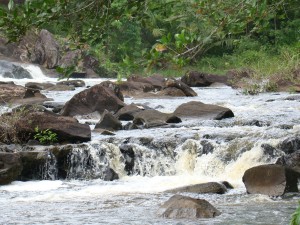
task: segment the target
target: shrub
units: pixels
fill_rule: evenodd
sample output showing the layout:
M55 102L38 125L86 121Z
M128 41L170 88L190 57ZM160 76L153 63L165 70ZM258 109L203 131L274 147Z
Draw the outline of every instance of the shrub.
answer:
M34 136L34 139L39 141L42 144L52 144L57 142L58 141L57 134L54 132L48 129L44 130L39 130L39 128L37 127L35 127L35 132L36 132Z

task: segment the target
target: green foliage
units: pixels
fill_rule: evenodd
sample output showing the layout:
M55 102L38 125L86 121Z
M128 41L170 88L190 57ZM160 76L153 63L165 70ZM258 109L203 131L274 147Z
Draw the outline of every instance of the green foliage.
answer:
M44 130L39 130L39 128L37 127L35 127L35 132L34 139L39 141L42 144L52 144L57 142L58 141L57 134L54 132L48 129Z
M299 205L295 212L292 214L291 219L289 225L299 225L300 223L300 203L299 201Z
M67 67L56 67L56 71L60 74L60 78L58 79L66 79L64 78L68 79L71 75L72 73L76 71L76 66L74 65Z
M208 57L239 53L248 56L244 63L255 63L257 56L255 49L261 54L264 49L269 48L275 49L287 45L293 45L299 42L300 17L298 0L286 0L282 1L268 0L233 0L229 1L191 0L182 1L170 0L145 0L141 1L125 0L106 1L94 0L79 1L59 0L28 0L23 4L14 4L14 0L10 0L7 7L0 7L0 32L4 33L11 41L18 41L27 31L44 28L49 30L57 36L62 36L70 41L71 49L84 49L97 57L104 69L110 70L123 77L132 72L147 66L148 71L160 69L181 68L204 60ZM69 75L68 68L61 72L65 75Z

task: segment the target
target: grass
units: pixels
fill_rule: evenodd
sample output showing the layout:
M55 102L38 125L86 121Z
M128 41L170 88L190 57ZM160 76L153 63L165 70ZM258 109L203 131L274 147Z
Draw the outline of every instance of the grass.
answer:
M231 70L236 70L240 71L245 69L252 71L251 80L245 83L245 88L254 93L268 91L277 91L279 87L278 86L280 81L287 81L296 84L300 84L300 78L295 77L295 71L300 71L300 44L296 44L295 46L285 46L274 48L257 47L252 49L240 49L231 54L225 54L222 56L208 56L204 57L194 65L182 67L170 66L166 69L161 69L153 70L148 74L158 73L166 77L181 77L188 71L196 71L221 75L226 75L227 72Z

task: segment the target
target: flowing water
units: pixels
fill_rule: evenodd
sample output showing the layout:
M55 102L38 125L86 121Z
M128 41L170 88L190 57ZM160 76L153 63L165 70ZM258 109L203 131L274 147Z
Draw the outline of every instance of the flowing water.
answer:
M79 145L74 145L70 159L70 167L66 180L57 180L56 162L52 159L44 170L46 180L17 182L4 186L0 186L0 224L181 224L242 224L284 225L289 223L290 216L297 206L299 194L292 194L275 198L262 195L248 195L242 182L243 173L249 168L257 165L275 162L277 158L284 154L280 149L280 143L288 138L299 137L300 100L290 100L291 93L270 93L253 96L241 94L239 90L235 90L225 86L206 88L195 88L198 98L139 99L125 98L126 103L141 103L164 112L172 112L180 104L190 101L198 101L229 107L235 114L234 118L217 121L186 120L171 127L117 132L112 138L92 132L92 142ZM184 194L193 197L204 198L214 205L222 214L214 219L176 220L161 218L157 213L159 205L173 195L163 191L185 185L211 181L225 181L229 181L235 188L223 195L211 194ZM56 102L65 102L84 88L78 88L74 91L62 92L42 92ZM134 164L131 169L131 176L124 170L129 157L120 152L120 145L129 145L134 153ZM120 179L110 182L101 180L102 174L108 167L119 173ZM56 83L56 79L44 77L36 67L29 66L35 81ZM87 85L101 83L101 79L85 79ZM89 118L79 117L80 122L95 121L99 118ZM29 79L14 80L16 84L24 85ZM2 106L2 112L10 110Z

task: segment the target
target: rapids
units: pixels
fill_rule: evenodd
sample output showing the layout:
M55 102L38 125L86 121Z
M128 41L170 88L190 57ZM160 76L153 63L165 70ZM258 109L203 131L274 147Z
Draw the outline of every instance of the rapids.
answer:
M51 161L43 171L47 180L21 182L17 181L5 186L0 186L0 209L1 213L0 224L163 224L241 224L286 225L297 205L300 194L291 194L283 197L273 198L261 195L248 195L242 182L243 173L249 168L257 165L275 162L278 157L284 154L279 147L284 139L300 136L300 100L289 100L291 93L266 93L253 96L243 94L239 91L226 86L204 88L194 88L198 97L151 99L141 99L125 98L125 103L141 103L164 112L172 112L180 104L190 101L198 101L228 107L234 112L236 117L219 121L186 120L170 127L125 131L118 131L114 137L103 136L93 132L91 142L73 147L70 169L66 180L57 180L56 161ZM162 191L186 185L210 181L225 181L229 181L235 188L224 195L208 194L185 194L193 197L204 198L214 205L222 214L214 219L185 220L175 220L162 218L157 215L158 206L172 196ZM33 75L33 79L16 79L0 78L1 81L13 80L16 84L25 85L27 81L50 82L55 83L57 79L45 77L36 67L30 65L26 67ZM126 158L120 151L119 147L124 144L130 145L135 153L135 160L131 176L125 170ZM54 101L63 103L85 88L78 88L74 91L62 92L42 92ZM97 179L108 166L116 171L121 176L119 180L109 182ZM91 118L77 117L80 121L93 123L100 119L96 116ZM88 86L100 83L104 79L84 79ZM7 107L0 107L0 114L11 109Z

